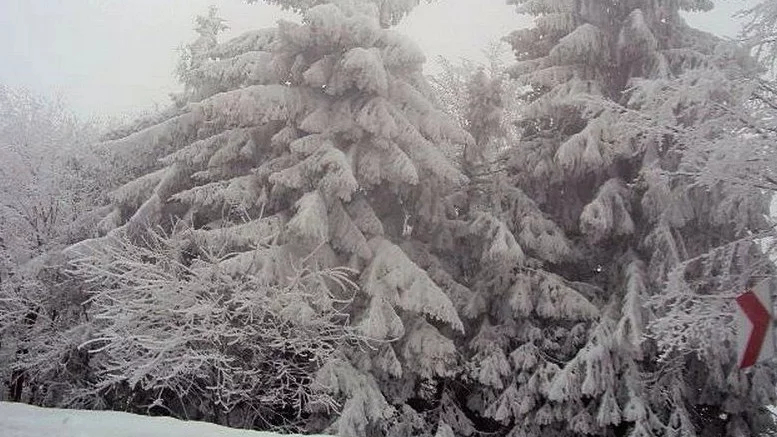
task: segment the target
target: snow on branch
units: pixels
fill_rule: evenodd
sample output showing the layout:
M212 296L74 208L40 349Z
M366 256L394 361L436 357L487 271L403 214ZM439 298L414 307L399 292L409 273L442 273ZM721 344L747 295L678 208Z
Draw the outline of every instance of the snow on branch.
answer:
M142 393L156 404L176 408L181 404L191 412L204 408L215 408L227 413L247 414L255 410L268 412L274 408L291 408L300 413L310 403L332 403L312 385L311 376L328 361L343 342L356 339L341 309L346 302L340 297L356 287L348 278L350 273L341 269L317 271L299 267L291 278L279 277L269 282L246 271L237 276L230 275L218 254L201 257L193 264L186 263L186 234L165 234L150 231L140 245L120 236L110 239L109 244L94 246L91 255L73 260L71 273L89 284L89 310L94 320L94 333L79 348L89 352L96 379L93 386L72 395L90 399L107 395L120 396L124 387L135 393Z

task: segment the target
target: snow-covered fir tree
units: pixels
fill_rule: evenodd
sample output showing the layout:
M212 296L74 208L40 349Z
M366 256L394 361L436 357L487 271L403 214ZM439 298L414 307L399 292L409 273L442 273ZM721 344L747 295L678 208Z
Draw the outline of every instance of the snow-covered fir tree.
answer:
M467 212L471 231L462 235L457 279L475 293L463 313L469 334L462 378L468 389L452 392L456 397L439 428L470 436L474 427L515 436L564 435L694 436L711 435L757 435L772 422L764 406L774 401L774 371L766 365L746 374L737 368L733 334L733 296L753 279L769 273L770 266L754 238L767 230L768 197L756 186L716 176L715 161L744 141L741 114L749 97L740 80L752 66L750 59L733 45L687 26L679 12L712 8L710 1L511 0L519 12L535 16L534 26L509 35L518 62L511 69L512 76L528 87L521 141L506 152L504 174L493 178L487 201ZM684 318L671 312L688 310L689 302L703 302Z
M321 418L319 427L344 436L407 435L413 427L424 427L421 416L407 403L426 396L440 378L451 376L458 356L451 338L464 330L454 302L463 291L443 273L429 274L422 268L451 237L446 196L464 184L467 178L440 152L444 146L471 143L471 137L430 103L431 90L422 74L423 55L411 40L388 28L418 2L405 0L379 1L360 0L306 1L275 1L302 14L302 23L280 22L277 28L249 32L223 44L212 41L223 24L214 13L198 21L199 41L189 47L181 72L187 90L164 116L138 124L105 144L144 174L112 192L113 211L101 222L102 238L84 241L68 250L69 256L82 256L119 238L143 242L150 227L191 235L178 257L192 263L212 252L225 257L219 264L237 278L244 274L270 286L286 286L296 269L348 266L360 291L347 308L351 322L365 340L331 359L315 374L316 384L342 402L336 411L314 403L304 405L304 414Z

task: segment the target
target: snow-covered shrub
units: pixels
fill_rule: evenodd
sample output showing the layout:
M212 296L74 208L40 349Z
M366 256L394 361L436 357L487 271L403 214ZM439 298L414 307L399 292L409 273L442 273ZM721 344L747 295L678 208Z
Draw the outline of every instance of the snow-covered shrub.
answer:
M98 158L88 146L97 136L98 127L96 123L82 121L72 114L63 102L36 95L25 90L0 85L0 252L5 252L13 263L20 264L40 254L53 244L67 244L93 235L80 228L74 218L93 209L101 190ZM6 274L0 264L0 279Z
M333 358L339 346L357 339L343 310L348 305L355 290L348 269L315 270L286 258L274 246L261 246L240 255L209 253L199 244L205 236L203 232L187 230L168 234L158 231L149 231L140 243L121 235L111 237L110 243L92 247L88 255L74 260L71 274L85 282L89 297L87 305L92 324L90 337L78 347L89 354L89 363L94 379L90 385L72 393L74 404L94 407L125 408L207 420L238 427L269 427L294 425L304 415L308 404L336 406L324 391L317 388L313 376L322 365ZM254 273L243 273L245 266L269 256L286 265L286 275L267 275L260 268Z
M63 271L62 263L54 256L42 256L22 266L16 266L12 275L0 283L0 379L5 385L1 398L47 406L60 406L67 402L66 396L73 388L88 384L86 356L76 347L88 337L88 318L83 305L86 297L81 291L82 287Z
M90 144L97 136L98 126L95 122L79 120L61 100L36 95L23 89L7 87L0 84L0 380L4 384L0 398L56 405L58 387L69 386L65 381L76 381L81 377L69 375L73 362L68 359L80 340L67 341L71 328L78 325L83 315L80 304L83 299L62 272L55 255L58 248L94 235L95 225L100 214L99 206L106 188L107 172Z

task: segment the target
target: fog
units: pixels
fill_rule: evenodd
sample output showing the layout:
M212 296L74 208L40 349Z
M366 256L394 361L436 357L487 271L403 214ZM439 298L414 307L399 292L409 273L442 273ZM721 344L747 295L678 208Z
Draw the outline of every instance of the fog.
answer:
M3 0L0 4L0 69L0 82L10 86L22 86L41 94L59 94L82 116L128 114L168 103L168 93L178 89L174 73L178 48L194 37L193 26L194 16L205 12L210 4L215 4L230 26L224 38L235 36L247 30L271 26L279 19L296 19L294 15L261 3L249 5L240 0ZM528 18L519 16L502 0L440 0L430 4L424 2L399 26L399 30L411 36L427 54L426 70L434 72L437 57L480 59L485 46L514 30L530 23ZM690 15L689 20L695 26L725 36L735 36L739 24L729 17L748 2L738 1L722 1L714 12Z

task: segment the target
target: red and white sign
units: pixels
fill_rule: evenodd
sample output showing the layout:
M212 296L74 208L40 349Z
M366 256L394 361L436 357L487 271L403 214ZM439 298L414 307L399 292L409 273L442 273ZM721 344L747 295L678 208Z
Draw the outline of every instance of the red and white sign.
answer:
M763 281L755 289L747 291L737 297L738 354L739 368L745 368L774 357L775 351L771 297L770 281Z

